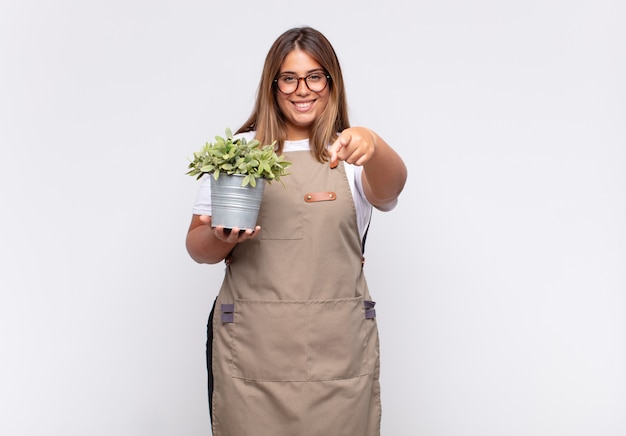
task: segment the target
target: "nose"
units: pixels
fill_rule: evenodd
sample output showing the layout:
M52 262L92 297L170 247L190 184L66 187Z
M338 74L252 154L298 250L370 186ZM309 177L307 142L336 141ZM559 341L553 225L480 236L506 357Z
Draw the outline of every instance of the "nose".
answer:
M307 84L306 83L306 78L304 77L299 77L298 80L298 84L295 92L299 94L307 94L309 93L309 89Z

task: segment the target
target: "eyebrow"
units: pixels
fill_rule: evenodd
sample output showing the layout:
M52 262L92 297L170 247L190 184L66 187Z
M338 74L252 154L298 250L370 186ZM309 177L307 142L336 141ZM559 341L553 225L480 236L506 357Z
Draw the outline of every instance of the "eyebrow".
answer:
M309 70L305 75L305 76L317 72L322 72L326 73L325 69L321 68L315 68L317 69ZM279 75L288 74L298 75L297 74L297 73L293 71L282 71L284 72L279 72Z

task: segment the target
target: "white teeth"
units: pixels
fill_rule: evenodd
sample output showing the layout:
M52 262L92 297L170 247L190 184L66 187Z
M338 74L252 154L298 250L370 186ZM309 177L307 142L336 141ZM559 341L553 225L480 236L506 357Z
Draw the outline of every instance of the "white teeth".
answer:
M295 106L299 108L304 109L310 107L312 103L311 102L308 102L304 103L295 103Z

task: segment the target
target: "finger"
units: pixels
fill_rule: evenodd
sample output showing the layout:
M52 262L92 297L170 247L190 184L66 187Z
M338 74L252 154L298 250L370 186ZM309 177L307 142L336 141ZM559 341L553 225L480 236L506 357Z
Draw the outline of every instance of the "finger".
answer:
M338 160L341 159L340 152L350 143L351 139L351 135L346 133L342 133L333 144L330 149L331 159L331 165Z
M245 233L249 235L253 235L261 231L261 226L256 226L255 228L251 229L246 229L246 231Z
M345 161L354 165L358 166L362 166L370 159L370 155L367 153L363 153L363 151L361 150L356 150L352 153L351 153L349 157L346 157Z
M245 231L241 236L240 234L240 238L249 239L256 237L259 232L260 232L261 228L260 226L257 226L253 229L246 229Z
M362 166L369 160L369 156L365 155L362 155L355 163L356 166Z
M239 229L236 227L232 228L226 228L222 225L215 226L215 234L221 241L232 243L236 243L239 235Z
M328 151L329 151L330 155L330 161L331 167L337 160L338 154L338 150L340 146L340 138L337 138L337 139L331 146Z
M240 235L240 231L241 229L237 227L233 227L228 235L228 242L237 242L238 239Z

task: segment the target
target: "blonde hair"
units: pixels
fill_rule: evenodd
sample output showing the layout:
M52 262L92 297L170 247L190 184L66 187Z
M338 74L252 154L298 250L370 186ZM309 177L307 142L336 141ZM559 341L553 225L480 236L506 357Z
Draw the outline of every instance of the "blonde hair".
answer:
M256 131L256 138L264 145L276 140L278 153L282 153L286 136L286 124L282 113L277 103L276 96L277 89L274 80L280 72L280 68L287 55L295 50L302 50L318 62L330 76L329 85L329 98L327 106L322 114L310 128L310 143L311 151L318 161L323 162L328 160L326 148L335 141L339 133L350 126L348 117L347 102L342 74L338 58L331 44L322 33L310 27L297 27L284 32L272 45L266 57L262 74L257 92L256 101L251 115L248 119L239 129L237 133Z

